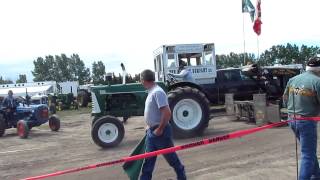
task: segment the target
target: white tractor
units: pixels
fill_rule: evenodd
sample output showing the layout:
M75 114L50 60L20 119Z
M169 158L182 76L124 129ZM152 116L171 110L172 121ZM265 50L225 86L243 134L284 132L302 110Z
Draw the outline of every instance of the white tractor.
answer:
M164 45L154 51L154 64L156 81L163 82L167 82L167 86L169 104L172 111L172 116L171 123L174 129L174 134L179 137L188 137L193 136L196 134L201 134L208 125L209 119L209 94L205 87L209 87L214 84L217 73L216 72L215 47L213 43L206 44L188 44ZM191 70L195 82L182 81L169 74L178 74L180 63L184 63L186 69Z

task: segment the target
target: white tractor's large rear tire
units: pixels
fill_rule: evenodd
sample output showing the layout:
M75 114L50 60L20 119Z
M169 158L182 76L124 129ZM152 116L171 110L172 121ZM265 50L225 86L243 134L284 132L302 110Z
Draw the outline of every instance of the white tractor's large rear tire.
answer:
M208 127L209 117L209 102L204 93L195 88L187 87L180 87L173 90L168 93L169 106L172 112L172 117L170 122L173 128L173 132L175 137L182 138L192 137L203 133L206 127Z

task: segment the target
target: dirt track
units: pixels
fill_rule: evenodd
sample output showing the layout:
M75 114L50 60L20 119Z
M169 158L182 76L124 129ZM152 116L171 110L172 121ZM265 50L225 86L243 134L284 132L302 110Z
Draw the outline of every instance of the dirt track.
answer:
M62 116L62 129L58 132L51 132L47 124L40 127L33 128L28 139L19 139L16 134L16 129L11 129L6 131L6 135L0 139L0 180L9 179L11 180L49 173L56 171L117 159L123 156L127 156L131 150L137 143L144 133L144 123L141 117L130 118L125 126L126 132L125 138L119 146L115 148L104 150L95 145L91 139L90 134L90 115L85 109L80 112L64 112ZM265 180L282 180L295 179L295 148L294 139L292 134L288 127L281 127L260 132L256 134L237 139L231 140L216 144L189 150L178 152L179 155L186 167L188 179L197 179L202 180L215 179L236 180L240 179ZM205 133L204 137L190 139L174 140L177 145L204 138L228 133L237 130L250 128L256 126L244 122L234 121L235 117L219 116L212 119L208 128ZM49 179L63 180L68 179L73 180L84 179L82 180L128 179L122 170L121 165L110 167L104 167L100 168L57 177ZM158 158L156 169L154 173L154 179L175 179L175 174L162 157Z

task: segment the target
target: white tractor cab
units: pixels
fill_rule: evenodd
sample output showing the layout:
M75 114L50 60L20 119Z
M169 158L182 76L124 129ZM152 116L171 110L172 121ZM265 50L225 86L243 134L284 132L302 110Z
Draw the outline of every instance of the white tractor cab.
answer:
M51 114L55 114L56 113L56 109L55 105L51 102L48 95L53 96L53 93L51 93L47 95L41 93L37 93L39 94L36 94L32 96L31 96L30 100L30 104L33 105L45 104L46 105L49 107L49 111Z
M169 80L168 73L179 74L179 66L182 60L187 66L184 68L190 69L192 73L194 79L197 84L213 84L217 75L216 71L215 48L214 43L202 44L184 44L168 45L164 45L160 47L154 51L154 65L155 69L156 81L160 81L165 82Z
M31 95L30 102L32 104L47 104L47 106L49 102L48 97L47 95L41 94L40 93L32 96Z

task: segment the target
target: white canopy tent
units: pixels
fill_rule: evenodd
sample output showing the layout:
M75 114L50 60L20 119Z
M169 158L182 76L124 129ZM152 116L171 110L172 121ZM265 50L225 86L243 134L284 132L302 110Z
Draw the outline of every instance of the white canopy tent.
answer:
M47 94L52 93L54 92L53 85L44 85L46 86L29 87L20 87L2 88L0 90L0 96L7 96L9 90L12 90L15 97L16 96L26 96L26 91L30 97L36 94Z

